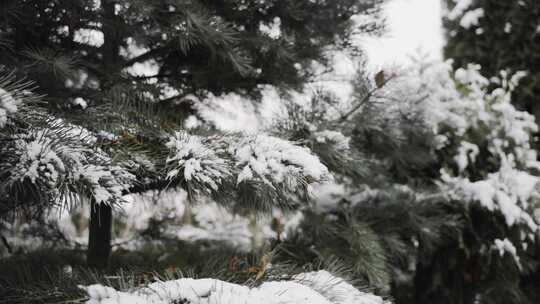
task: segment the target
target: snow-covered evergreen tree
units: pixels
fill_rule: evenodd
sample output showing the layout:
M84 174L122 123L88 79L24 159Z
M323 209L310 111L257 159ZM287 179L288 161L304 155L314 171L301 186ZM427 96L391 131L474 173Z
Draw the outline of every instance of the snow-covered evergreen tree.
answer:
M296 208L308 199L308 184L328 178L328 170L307 147L271 136L226 135L202 130L199 135L184 132L184 119L196 112L196 104L206 96L232 92L256 97L266 84L280 89L301 89L305 81L311 77L308 67L315 62L323 67L329 64L325 54L330 48L341 49L350 47L348 39L353 30L372 31L379 27L374 21L353 27L352 15L375 15L379 1L223 1L27 1L4 1L1 7L4 20L0 27L3 77L0 119L5 145L2 145L2 210L9 212L33 206L41 211L54 204L88 202L92 205L88 259L90 265L105 267L110 250L111 205L121 201L126 194L179 186L185 188L194 202L201 195L211 195L230 208L265 212L275 206L287 209ZM34 84L31 91L21 84L20 79L27 79Z
M117 251L145 260L150 250L154 261L167 268L165 278L156 274L105 276L106 281L89 280L80 269L62 268L54 292L42 291L45 285L9 289L8 299L66 300L76 298L89 303L223 303L248 301L306 303L386 303L382 298L362 291L361 285L380 295L392 295L398 303L504 303L531 299L519 280L535 268L538 232L539 168L534 138L539 129L528 107L532 69L490 62L487 55L456 55L456 62L418 62L402 69L384 69L375 74L365 71L361 48L353 37L380 29L379 0L219 1L8 0L1 3L0 44L0 241L11 252L13 242L33 249L61 241L74 248L88 248L88 267L106 268L114 236ZM451 37L469 37L465 30L476 29L474 35L488 35L484 21L498 19L487 12L500 6L489 1L455 1L450 4L446 23L460 28ZM179 264L193 266L194 274L212 278L186 278L174 268ZM79 206L87 207L51 220L49 211ZM525 24L509 23L503 30L506 36ZM449 43L447 54L462 47L461 40ZM22 240L11 233L33 235ZM119 215L113 227L113 212Z
M377 20L359 24L352 19L356 15L370 16L377 13L379 0L343 1L118 1L5 1L1 6L4 19L0 28L2 77L1 81L0 134L1 138L0 193L2 227L21 211L36 221L55 205L63 208L81 204L90 205L88 264L93 267L105 268L111 249L111 228L113 207L126 199L126 195L182 187L186 192L189 203L206 202L211 199L233 212L244 214L296 210L309 207L311 185L332 179L332 172L344 168L351 159L338 153L347 150L347 139L337 130L319 129L307 140L280 132L265 132L261 134L225 133L200 123L204 118L198 109L205 107L209 98L234 94L256 100L267 87L285 97L303 89L306 82L332 65L330 53L341 50L358 53L350 44L350 34L378 30ZM295 276L291 282L267 282L267 286L282 286L276 291L300 289L298 296L315 298L325 303L361 301L383 303L382 299L362 293L338 279L346 290L333 294L307 274ZM254 274L250 267L246 273L260 280L281 281L285 272L273 273L274 268L266 261ZM93 288L88 287L90 302L100 301L103 297L94 298ZM326 279L337 280L324 272Z

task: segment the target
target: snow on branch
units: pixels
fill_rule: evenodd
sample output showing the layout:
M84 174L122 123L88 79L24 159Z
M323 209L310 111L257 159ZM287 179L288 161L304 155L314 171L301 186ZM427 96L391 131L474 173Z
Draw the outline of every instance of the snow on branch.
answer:
M303 273L295 276L289 281L274 281L266 282L257 287L251 288L247 286L230 283L214 279L196 279L186 278L170 281L162 281L151 284L145 287L126 292L117 291L113 288L101 285L79 286L88 294L89 300L85 303L92 304L119 304L123 303L140 304L164 304L175 303L208 304L249 303L272 304L286 303L303 304L382 304L387 303L380 297L360 291L342 279L334 276L326 271Z
M90 163L78 167L74 170L73 175L74 180L83 184L89 194L94 198L95 202L109 204L122 201L123 192L131 187L135 182L135 176L128 172L125 168L105 162L104 164L100 164L98 165Z
M229 162L221 156L226 151L221 146L217 139L212 137L204 138L200 136L192 135L182 132L176 132L174 136L170 138L166 145L169 150L169 155L166 160L166 178L171 181L179 179L187 183L188 193L193 190L195 193L210 194L217 192L225 179L231 177L231 168Z
M17 107L20 102L20 101L14 98L13 97L9 92L0 87L0 128L4 127L7 123L8 119L8 114L13 114L17 111Z
M495 239L494 244L491 249L494 250L498 251L499 255L502 257L507 253L513 258L516 265L519 269L522 269L522 267L518 253L516 248L513 244L509 239L506 238L502 240L500 239Z
M34 133L23 136L16 140L15 145L20 154L19 162L15 166L13 173L13 178L21 180L28 178L33 184L40 180L44 182L51 187L55 187L59 181L60 174L67 172L64 162L70 161L64 156L70 156L66 154L65 147L58 142L45 130L39 130Z
M308 184L325 180L330 177L327 167L307 148L296 145L291 142L272 136L262 134L242 138L229 147L239 173L237 177L236 182L240 196L240 204L244 206L255 206L254 210L271 211L274 206L283 209L294 209L299 201L307 201L309 194Z
M321 181L328 178L328 169L319 160L317 156L313 155L309 149L295 145L283 139L265 135L257 135L242 140L234 150L234 156L237 164L241 169L241 173L238 175L237 184L251 180L256 180L261 181L270 186L274 186L280 184L286 184L293 188L303 181L310 183L311 182Z
M190 193L213 196L222 199L230 194L237 197L238 201L256 205L254 209L261 211L270 211L275 207L291 209L297 198L306 198L308 194L308 185L313 182L318 182L329 178L329 171L309 149L279 138L263 134L255 135L247 135L243 134L228 136L205 137L188 134L184 132L177 132L166 144L169 154L166 160L165 170L166 178L173 183L179 183Z
M453 4L454 5L452 9L446 12L446 14L447 18L451 20L455 20L460 17L468 11L474 2L471 0L452 0Z
M39 97L32 94L31 91L34 85L31 81L17 80L14 72L7 72L0 66L0 128L5 127L8 122L10 117L13 117L20 107L23 102L29 102L36 101Z
M46 121L43 128L29 129L24 132L8 135L5 139L6 144L0 147L0 154L7 160L0 165L0 176L5 183L2 192L8 193L16 200L24 201L29 193L35 194L34 201L45 201L52 204L86 198L93 198L99 203L111 203L121 200L123 191L131 186L135 181L135 177L122 167L114 165L110 157L100 150L94 147L95 139L88 130L68 124L60 120Z
M333 130L321 130L323 131L318 131L313 134L317 143L330 145L334 146L336 150L345 153L349 151L350 145L349 146L350 141L350 137L345 136L341 132Z

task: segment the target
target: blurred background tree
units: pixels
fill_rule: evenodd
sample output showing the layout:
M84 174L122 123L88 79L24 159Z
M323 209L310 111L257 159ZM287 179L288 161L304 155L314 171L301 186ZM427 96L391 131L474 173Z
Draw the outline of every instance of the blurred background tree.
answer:
M489 0L459 1L451 0L447 2L449 12L444 19L444 25L447 41L444 50L445 57L454 59L456 67L464 67L469 63L480 64L482 68L481 73L487 77L496 76L503 70L512 73L523 71L528 74L521 81L520 89L514 93L513 103L521 109L525 110L539 118L540 114L537 98L540 93L540 68L538 64L540 60L540 24L537 19L540 14L540 4L533 0L526 0L508 2Z
M540 93L540 74L538 69L540 40L540 24L537 19L540 14L540 4L536 1L517 1L509 2L485 0L464 1L452 0L445 1L446 9L443 21L447 41L444 50L444 56L453 60L455 69L463 68L478 63L480 72L485 78L500 77L524 72L518 86L512 93L511 103L517 108L528 112L538 119L540 114L537 99ZM495 217L479 208L468 208L458 212L465 225L460 237L442 247L424 262L418 270L416 285L419 294L425 296L419 302L435 299L437 303L471 303L475 301L533 303L537 297L535 291L529 287L530 282L535 281L538 276L537 272L538 250L536 244L523 251L522 268L518 271L505 261L494 263L484 252L483 241L501 233L510 237L516 233L505 224L504 218ZM473 171L477 173L492 166L492 162L488 162ZM538 143L535 138L530 144L538 149ZM490 91L500 86L492 83ZM451 296L462 294L461 300ZM537 134L537 130L532 129L533 134Z

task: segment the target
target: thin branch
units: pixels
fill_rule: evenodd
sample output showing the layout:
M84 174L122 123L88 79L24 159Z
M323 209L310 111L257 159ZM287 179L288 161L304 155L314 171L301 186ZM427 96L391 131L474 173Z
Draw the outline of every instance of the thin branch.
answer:
M341 116L339 120L341 123L344 122L353 114L365 104L376 92L382 88L389 82L395 78L396 78L396 75L390 75L381 85L377 86L367 93L359 102L356 106L355 106L349 111Z
M8 240L4 237L6 236L0 235L0 237L5 246L6 247L9 254L13 253L11 246L10 247Z

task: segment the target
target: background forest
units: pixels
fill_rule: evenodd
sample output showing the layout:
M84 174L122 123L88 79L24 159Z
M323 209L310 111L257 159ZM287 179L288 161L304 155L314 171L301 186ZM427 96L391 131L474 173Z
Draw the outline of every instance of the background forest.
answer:
M384 0L5 0L0 2L0 303L185 303L196 304L263 303L345 304L424 303L537 303L540 296L539 242L540 206L540 163L537 156L540 83L540 3L535 0L443 0L445 33L444 61L417 56L411 64L368 70L364 39L385 33Z

